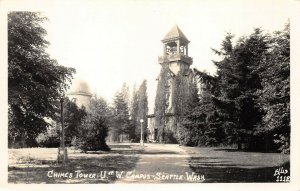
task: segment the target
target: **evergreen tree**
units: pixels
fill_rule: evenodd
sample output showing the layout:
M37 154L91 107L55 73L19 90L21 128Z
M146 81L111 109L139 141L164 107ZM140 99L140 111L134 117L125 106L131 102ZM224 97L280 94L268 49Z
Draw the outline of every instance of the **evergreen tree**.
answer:
M123 91L117 92L114 99L113 114L113 123L111 131L114 141L120 141L120 135L128 135L129 137L130 131L130 127L129 111L127 99L128 97L126 98L128 92L123 90L127 90L122 88Z
M137 129L139 124L138 117L139 104L138 93L136 89L136 84L135 84L133 89L133 93L131 102L130 113L130 124L131 128L130 129L130 140L137 142L138 138L138 136L136 134L136 129Z
M290 131L289 112L289 28L282 32L277 32L272 38L269 34L264 34L260 29L256 29L250 36L241 38L234 47L231 42L232 34L227 35L223 43L220 51L214 50L214 52L221 56L222 60L214 63L217 67L217 73L216 77L208 76L204 73L198 72L198 76L214 85L216 91L211 91L212 98L212 102L216 107L216 111L222 122L220 126L224 129L226 136L226 142L231 144L236 143L240 149L243 143L247 150L271 150L276 149L276 146L283 150L289 150L289 135ZM274 141L279 144L274 145Z
M198 140L200 139L199 132L199 117L197 111L198 106L199 108L199 98L197 85L195 81L194 81L191 86L191 92L189 98L187 102L182 110L182 115L179 120L179 125L177 130L177 134L176 136L179 143L183 145L192 146L197 146Z
M130 103L129 88L129 86L125 83L123 83L121 91L125 101L126 101L126 102L129 108Z
M259 68L260 74L259 76L262 83L262 89L258 90L259 104L263 114L262 122L258 127L256 132L259 137L264 140L269 140L264 145L265 149L278 149L283 152L289 152L290 144L290 25L288 23L283 31L278 31L273 34L270 41L270 49L264 60L262 60Z
M217 99L216 105L220 109L223 121L223 127L226 133L228 143L233 143L237 144L240 150L243 144L245 148L250 149L251 146L255 146L254 130L261 117L261 113L256 103L258 97L255 92L259 89L261 89L261 85L258 76L258 72L257 68L268 49L268 43L267 36L263 35L261 29L255 29L255 32L247 38L245 37L240 39L235 47L233 47L231 41L232 35L228 35L222 45L221 51L216 51L216 53L224 56L224 59L218 62L214 62L218 68L217 73L220 90L220 95Z
M221 127L221 121L218 112L217 108L214 103L213 95L216 91L214 90L216 86L216 78L208 75L204 72L201 72L195 69L194 68L194 72L196 76L194 80L190 89L191 93L185 108L184 109L184 115L180 124L178 131L178 140L180 144L191 146L198 146L217 145L224 141L224 132Z
M205 72L194 70L201 84L200 98L198 104L191 104L195 107L189 107L183 118L180 143L193 146L200 145L233 144L238 145L238 149L244 148L248 150L253 150L270 151L278 149L284 152L289 152L290 128L290 93L289 78L290 44L289 25L287 25L285 30L273 33L275 35L264 34L262 30L256 28L251 35L240 38L234 47L232 42L233 34L227 34L224 41L222 42L220 50L212 49L222 59L219 61L213 61L217 68L217 72L215 76L211 76Z
M142 125L143 130L144 134L143 136L147 135L146 134L147 123L147 119L146 115L148 114L148 104L147 87L147 82L145 79L140 86L138 91L137 94L138 104L137 121L136 132L135 130L136 137L139 137L140 139L141 126L138 124L140 124L140 120L143 119L144 121L144 123Z
M103 98L97 98L91 100L90 109L90 111L83 122L80 128L79 127L79 132L76 142L75 140L75 145L84 151L96 151L100 150L109 151L110 149L106 143L106 137L107 137L110 124L109 118L110 118L111 113L107 103Z

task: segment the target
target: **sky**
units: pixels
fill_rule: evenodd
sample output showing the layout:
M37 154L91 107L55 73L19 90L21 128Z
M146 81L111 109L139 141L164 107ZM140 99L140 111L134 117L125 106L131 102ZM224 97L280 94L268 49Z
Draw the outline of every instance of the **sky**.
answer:
M178 25L190 42L189 47L189 56L194 58L191 67L214 74L215 70L211 60L218 59L212 52L211 48L219 49L226 32L232 32L237 38L251 33L255 27L260 27L267 32L272 32L276 30L281 30L288 21L290 8L288 1L219 1L215 0L209 1L194 1L190 0L182 1L175 0L157 1L136 0L114 1L90 1L54 1L41 9L50 21L44 24L48 34L47 39L50 43L48 50L52 58L57 59L59 64L76 68L76 77L86 81L93 92L111 102L116 92L121 89L123 83L125 82L132 88L135 83L139 86L145 78L148 83L148 90L149 114L153 111L157 83L156 79L159 74L160 68L157 59L163 52L163 45L161 41L174 25Z

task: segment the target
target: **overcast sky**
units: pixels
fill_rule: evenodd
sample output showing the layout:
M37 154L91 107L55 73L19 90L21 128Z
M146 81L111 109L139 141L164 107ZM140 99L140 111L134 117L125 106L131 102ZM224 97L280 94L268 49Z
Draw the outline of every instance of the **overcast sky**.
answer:
M50 20L46 25L48 33L47 39L51 44L48 50L52 57L62 65L73 67L78 71L76 76L86 81L94 92L111 102L115 92L121 88L122 84L126 82L132 87L134 83L140 84L145 78L148 82L149 107L152 108L154 103L156 87L156 79L161 68L156 59L163 53L161 40L176 23L191 42L189 46L189 56L193 57L194 62L192 67L207 71L213 74L215 70L211 60L216 58L210 48L219 48L226 32L231 32L238 37L252 33L254 27L260 27L269 32L282 29L289 18L289 7L286 1L216 1L136 1L94 1L63 1L49 4L41 9Z

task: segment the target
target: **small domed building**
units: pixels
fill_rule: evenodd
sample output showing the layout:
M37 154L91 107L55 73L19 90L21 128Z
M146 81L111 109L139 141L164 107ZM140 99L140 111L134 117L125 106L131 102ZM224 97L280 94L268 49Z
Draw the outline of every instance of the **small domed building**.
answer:
M92 94L89 85L83 80L76 78L72 80L72 84L70 89L68 90L67 95L69 99L75 103L76 103L77 106L81 108L83 105L88 111L90 108L90 104L92 96Z

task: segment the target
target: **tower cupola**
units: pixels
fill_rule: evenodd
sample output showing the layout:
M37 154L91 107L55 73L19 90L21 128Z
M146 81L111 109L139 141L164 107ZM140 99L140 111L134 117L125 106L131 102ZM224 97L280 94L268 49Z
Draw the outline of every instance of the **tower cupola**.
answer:
M179 28L176 24L166 35L163 39L162 41L164 44L164 55L168 55L179 54L188 56L188 45L190 41L187 38Z

